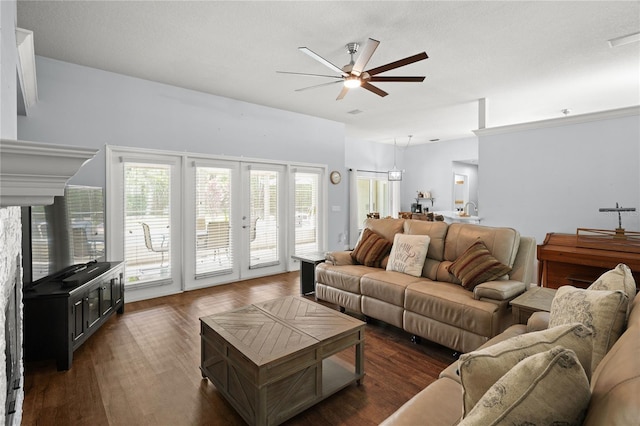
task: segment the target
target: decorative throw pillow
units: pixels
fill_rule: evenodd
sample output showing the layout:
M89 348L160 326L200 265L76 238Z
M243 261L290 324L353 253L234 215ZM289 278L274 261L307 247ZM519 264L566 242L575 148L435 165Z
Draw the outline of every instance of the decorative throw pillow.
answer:
M593 335L592 330L580 323L574 323L516 336L477 351L461 355L458 362L458 370L463 388L463 394L464 414L468 414L489 388L513 367L525 358L548 350L559 345L572 350L576 353L588 377L591 377L591 362L593 346Z
M588 379L576 355L572 350L556 346L548 351L530 356L519 363L497 381L482 397L478 403L458 425L462 426L477 425L580 425L584 419L591 395Z
M389 252L392 246L391 242L380 236L368 228L365 228L359 241L351 255L355 262L366 266L379 267L382 260Z
M613 269L604 273L588 287L588 290L607 290L614 291L619 290L624 292L627 296L627 300L626 319L628 319L631 307L631 301L636 297L636 285L635 280L630 269L626 264L619 264Z
M473 244L449 266L449 272L461 281L463 287L469 290L473 290L476 285L489 281L494 280L507 274L511 271L510 267L503 264L494 257L482 241L478 240Z
M429 235L408 235L399 233L395 235L393 244L386 269L388 271L395 271L418 277L421 276L430 241Z
M593 330L593 351L591 368L593 372L607 352L620 336L625 328L626 318L626 295L620 291L589 290L581 289L570 286L561 286L557 291L552 302L549 317L549 327L578 322L582 323Z

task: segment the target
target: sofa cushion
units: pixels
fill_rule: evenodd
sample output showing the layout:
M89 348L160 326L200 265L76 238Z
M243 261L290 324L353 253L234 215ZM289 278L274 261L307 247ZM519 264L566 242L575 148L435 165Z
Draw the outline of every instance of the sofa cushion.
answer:
M488 281L492 281L508 274L512 269L508 266L503 264L493 256L486 246L481 240L477 240L466 250L449 266L449 270L454 276L460 280L464 288L471 290L477 285Z
M505 265L512 267L519 249L520 235L516 230L510 228L494 227L489 227L480 225L470 224L452 223L448 228L445 243L444 259L450 261L454 261L470 246L478 239L482 240L492 255Z
M460 385L455 381L446 378L442 378L432 383L413 397L384 421L379 426L411 426L428 424L430 426L454 426L460 421L462 413L460 409L462 396Z
M584 425L589 426L612 425L632 425L637 423L640 418L640 363L638 359L640 352L640 327L632 324L618 340L603 359L594 372L591 381L591 389L592 393L587 416Z
M588 379L575 353L569 349L557 346L547 351L533 355L520 362L497 381L482 397L478 403L459 424L460 426L477 425L495 425L499 424L520 425L577 425L582 424L590 398L590 392Z
M501 377L522 360L535 354L547 351L552 348L559 345L573 350L586 370L587 377L590 377L590 371L593 341L593 333L589 328L579 323L575 323L556 327L537 332L528 333L514 337L484 348L461 356L458 363L460 379L464 389L464 413L468 414L489 388Z
M367 218L364 223L364 229L370 229L383 237L391 243L394 239L395 235L398 233L402 233L405 220L403 219L395 219L391 218L379 219Z
M511 338L517 336L521 335L527 332L527 327L522 324L514 324L506 329L505 331L490 339L477 349L480 350ZM453 361L448 367L441 371L438 377L439 378L447 377L453 380L460 382L458 361Z
M368 228L365 228L359 241L351 255L355 262L367 266L380 267L382 259L391 251L392 243Z
M408 285L420 281L427 281L426 279L416 277L396 271L370 271L361 278L360 286L362 295L368 296L402 307L404 306L405 294L405 290Z
M570 286L561 286L557 291L552 302L549 321L549 328L565 324L579 322L591 328L594 333L594 340L591 371L594 371L600 361L622 333L625 327L626 307L626 296L623 292L617 291L590 290L580 289Z
M588 287L588 290L607 290L614 291L618 290L624 292L627 296L627 301L626 318L628 318L631 307L631 302L636 295L636 284L630 268L624 264L618 264L615 268L602 274L601 276Z
M389 271L396 271L417 277L421 276L424 263L429 245L430 239L429 235L415 235L397 234L396 233L386 269Z
M448 325L482 336L495 336L500 331L493 328L497 326L497 314L500 307L493 303L474 299L473 293L456 284L425 280L411 283L407 286L404 304L406 310Z
M316 281L338 289L353 293L360 294L360 281L362 276L375 270L375 269L361 265L350 265L336 266L325 262L317 265L315 271Z
M445 222L432 222L416 220L405 220L403 229L405 234L412 235L428 235L430 238L430 242L427 257L437 261L442 261L444 258L444 243L447 232L448 226Z

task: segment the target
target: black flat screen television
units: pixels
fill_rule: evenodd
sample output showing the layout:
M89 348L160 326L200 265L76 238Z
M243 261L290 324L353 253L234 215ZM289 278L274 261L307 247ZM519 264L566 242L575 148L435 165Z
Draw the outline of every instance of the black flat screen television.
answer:
M55 196L53 205L25 207L22 211L23 256L24 279L25 287L40 279L57 273L74 265L79 265L94 261L101 262L105 260L104 205L103 189L99 187L69 185L65 187L64 196Z

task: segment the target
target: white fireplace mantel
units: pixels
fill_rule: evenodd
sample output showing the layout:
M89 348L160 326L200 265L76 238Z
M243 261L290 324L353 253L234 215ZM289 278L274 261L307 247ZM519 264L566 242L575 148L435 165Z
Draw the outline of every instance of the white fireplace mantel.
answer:
M94 157L98 150L91 148L82 148L71 146L16 140L0 139L0 207L18 206L48 205L53 203L53 196L64 195L64 188L68 180L79 170L82 165Z

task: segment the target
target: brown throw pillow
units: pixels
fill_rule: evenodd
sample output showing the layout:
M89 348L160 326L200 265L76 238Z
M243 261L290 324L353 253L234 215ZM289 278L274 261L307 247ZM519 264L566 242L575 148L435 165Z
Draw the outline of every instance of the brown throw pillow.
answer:
M469 290L473 290L476 285L499 278L511 272L511 268L503 264L494 257L482 241L479 240L474 243L449 266L449 272L461 281L463 287Z
M392 243L368 228L365 228L361 237L357 245L351 254L351 256L355 262L366 266L377 267L381 267L381 262L384 257L388 255L392 247Z

